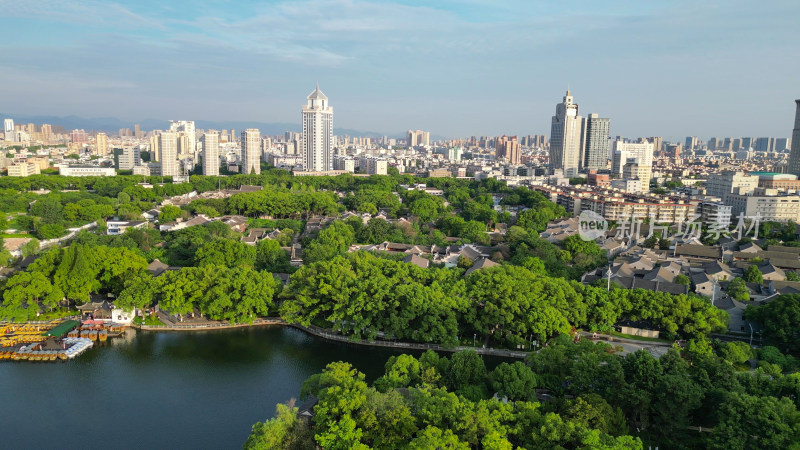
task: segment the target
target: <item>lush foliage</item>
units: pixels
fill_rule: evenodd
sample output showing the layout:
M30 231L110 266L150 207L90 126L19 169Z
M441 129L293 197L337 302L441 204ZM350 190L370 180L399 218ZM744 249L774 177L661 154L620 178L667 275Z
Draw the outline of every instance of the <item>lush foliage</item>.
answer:
M254 449L253 443L268 442L271 448L288 448L289 438L295 447L402 449L435 448L475 448L492 449L599 448L632 449L658 446L662 448L791 448L800 438L800 376L737 372L729 361L705 351L671 349L658 360L643 350L622 357L613 353L607 344L558 338L524 362L502 363L490 370L475 352L461 351L448 358L429 351L416 358L408 354L389 358L384 373L370 387L363 374L345 362L330 363L322 373L311 376L302 386L300 398L318 397L311 429L300 428L293 408L279 405L276 418L254 426L246 447ZM714 428L710 434L693 431L688 427ZM299 430L294 436L286 430Z
M691 337L704 336L726 325L727 315L699 297L634 290L614 289L610 291L543 275L524 268L508 265L475 271L465 278L461 270L440 268L422 269L410 264L378 258L366 253L359 252L306 265L294 274L283 296L282 313L287 320L307 324L320 322L344 333L361 338L375 338L380 331L388 337L427 342L456 343L460 337L475 334L496 344L513 348L529 345L532 336L542 341L559 334L567 333L572 326L609 328L622 319L641 322L670 334Z
M763 306L748 306L745 317L760 323L763 327L764 336L767 341L786 351L800 352L800 295L793 294L779 296Z

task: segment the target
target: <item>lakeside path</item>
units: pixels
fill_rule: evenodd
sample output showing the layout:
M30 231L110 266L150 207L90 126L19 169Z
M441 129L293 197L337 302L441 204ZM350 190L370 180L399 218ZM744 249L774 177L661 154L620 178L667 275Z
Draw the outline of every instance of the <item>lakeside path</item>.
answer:
M351 344L390 348L416 350L429 350L451 352L455 352L463 350L474 350L477 354L510 358L524 359L529 352L490 348L470 347L466 346L448 347L436 344L429 344L409 342L354 339L343 335L337 334L316 326L306 326L289 323L279 318L264 318L255 320L252 324L239 324L233 325L222 322L217 322L197 324L179 324L150 326L146 325L132 326L143 331L200 331L274 325L283 326L289 326L301 330L318 337L328 340Z

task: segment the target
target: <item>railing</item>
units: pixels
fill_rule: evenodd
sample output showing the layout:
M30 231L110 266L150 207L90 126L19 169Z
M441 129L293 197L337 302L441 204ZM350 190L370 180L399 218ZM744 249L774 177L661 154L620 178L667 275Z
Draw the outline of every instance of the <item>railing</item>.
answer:
M290 326L321 338L344 343L389 348L396 348L414 350L428 350L454 352L465 350L474 350L477 354L514 358L525 358L528 354L527 352L490 348L480 348L460 346L449 347L438 344L358 339L329 331L313 325L306 326L288 322L279 318L268 318L264 319L257 319L252 323L235 324L223 323L156 325L133 325L140 329L150 331L184 331L217 329L234 328L263 325L277 325Z

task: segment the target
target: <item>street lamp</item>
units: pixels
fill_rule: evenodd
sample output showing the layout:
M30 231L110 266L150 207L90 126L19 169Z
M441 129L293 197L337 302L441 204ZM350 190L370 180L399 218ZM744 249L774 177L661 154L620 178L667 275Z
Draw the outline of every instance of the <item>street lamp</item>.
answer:
M753 328L751 323L749 322L747 322L751 332L750 335L750 345L752 348L753 334Z
M475 347L476 343L476 332L473 336L473 347Z

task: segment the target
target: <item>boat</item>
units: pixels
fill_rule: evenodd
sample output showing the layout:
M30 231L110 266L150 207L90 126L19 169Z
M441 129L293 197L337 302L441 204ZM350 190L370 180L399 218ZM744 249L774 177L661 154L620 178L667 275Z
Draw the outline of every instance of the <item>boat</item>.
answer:
M108 332L105 330L100 330L98 333L98 340L102 342L107 340L108 338Z
M88 338L94 341L96 341L98 338L98 331L96 330L90 330Z

